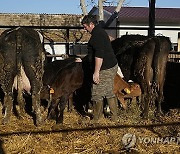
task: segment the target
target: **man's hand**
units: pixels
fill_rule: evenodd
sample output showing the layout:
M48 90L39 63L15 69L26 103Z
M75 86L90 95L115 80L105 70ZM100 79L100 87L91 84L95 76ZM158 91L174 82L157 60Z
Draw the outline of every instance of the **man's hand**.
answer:
M102 65L103 59L101 58L95 57L95 70L93 75L93 79L94 83L98 84L100 81L99 76L99 72Z
M94 72L93 76L93 80L95 84L99 84L99 80L100 82L99 77L99 72L97 71L98 72Z

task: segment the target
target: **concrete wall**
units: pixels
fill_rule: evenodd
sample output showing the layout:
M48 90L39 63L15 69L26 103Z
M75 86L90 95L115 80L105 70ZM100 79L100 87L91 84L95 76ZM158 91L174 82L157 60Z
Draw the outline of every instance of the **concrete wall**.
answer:
M16 14L0 13L0 25L3 26L79 26L80 24L80 20L82 17L81 15L59 14Z

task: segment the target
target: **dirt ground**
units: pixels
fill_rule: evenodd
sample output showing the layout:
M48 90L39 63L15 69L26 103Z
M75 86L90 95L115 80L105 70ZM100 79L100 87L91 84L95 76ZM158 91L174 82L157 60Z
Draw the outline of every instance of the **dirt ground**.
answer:
M51 120L45 122L42 126L38 127L34 125L32 117L28 115L22 120L18 119L15 115L12 115L10 123L7 125L0 125L0 154L88 154L102 154L100 153L109 154L124 154L128 153L137 154L180 154L180 111L176 109L170 111L164 116L158 119L142 120L139 116L140 113L137 109L134 102L129 108L127 112L119 108L119 121L115 123L108 118L102 118L98 124L94 124L89 118L83 118L75 111L70 113L66 111L64 117L65 117L63 126L55 126L55 121ZM2 115L0 112L0 119L2 119ZM2 109L1 105L0 109Z

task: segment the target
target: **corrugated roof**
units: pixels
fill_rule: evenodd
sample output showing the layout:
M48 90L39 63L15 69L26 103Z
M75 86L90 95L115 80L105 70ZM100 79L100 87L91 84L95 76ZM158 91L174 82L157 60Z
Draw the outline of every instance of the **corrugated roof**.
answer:
M144 23L148 22L149 18L149 8L147 7L122 7L118 15L119 18L121 22L140 22ZM180 8L156 8L155 12L156 22L157 23L161 24L166 23L168 23L172 25L176 25L180 24ZM104 9L109 12L112 13L113 13L116 7L114 6L104 6Z

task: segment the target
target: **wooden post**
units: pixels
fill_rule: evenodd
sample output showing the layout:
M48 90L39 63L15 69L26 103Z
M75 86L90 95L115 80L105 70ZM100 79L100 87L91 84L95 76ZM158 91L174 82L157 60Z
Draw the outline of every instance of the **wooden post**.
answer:
M155 6L156 0L149 0L149 25L148 36L151 37L155 35Z

